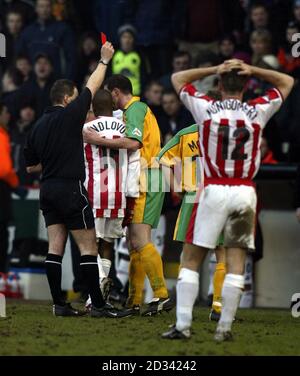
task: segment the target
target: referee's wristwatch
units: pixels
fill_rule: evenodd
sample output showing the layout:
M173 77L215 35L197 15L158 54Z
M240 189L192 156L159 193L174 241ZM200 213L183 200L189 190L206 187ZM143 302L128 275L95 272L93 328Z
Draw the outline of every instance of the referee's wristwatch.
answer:
M99 64L104 64L102 65L108 66L109 63L104 61L105 60L101 59L99 60Z

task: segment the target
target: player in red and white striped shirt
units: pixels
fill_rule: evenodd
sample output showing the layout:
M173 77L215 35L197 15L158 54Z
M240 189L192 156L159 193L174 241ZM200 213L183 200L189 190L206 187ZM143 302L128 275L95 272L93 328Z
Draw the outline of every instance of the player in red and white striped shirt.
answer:
M219 236L223 230L226 250L227 270L222 292L223 304L222 312L215 336L215 341L222 341L231 337L231 328L244 284L244 266L247 249L254 249L254 229L256 205L256 194L252 180L259 168L261 135L266 123L279 108L292 89L294 79L289 76L275 71L250 66L239 60L233 59L215 67L193 69L176 73L172 77L172 82L182 101L191 112L199 126L201 154L204 156L203 165L205 176L205 186L200 196L199 202L195 204L186 239L188 246L184 248L181 269L178 279L177 290L177 319L176 326L162 336L169 339L190 337L193 305L198 294L199 280L198 269L208 250L216 247ZM191 83L213 74L219 74L222 100L217 102L195 89ZM268 91L264 96L249 102L243 102L243 93L246 82L251 75L270 83L274 88Z
M127 149L114 150L86 143L84 144L86 175L85 186L88 192L89 200L94 212L96 220L96 233L97 237L111 241L122 236L122 221L125 215L126 203L126 197L138 197L138 183L139 175L138 170L139 164L137 159L134 154L128 155ZM98 132L100 136L111 139L124 137L126 127L124 122L119 118L112 116L112 108L111 95L108 91L100 90L97 93L93 101L93 110L97 118L84 125L83 134L87 128L92 128ZM97 219L108 219L111 221L101 221Z
M101 252L102 258L98 257L98 261L100 280L108 276L109 271L112 258L112 244L114 240L123 237L123 231L122 224L125 214L127 197L138 197L139 193L139 157L133 153L129 154L127 149L114 150L85 143L84 148L86 172L85 186L88 193L89 201L94 213L96 234ZM113 106L111 94L105 90L99 90L94 97L92 104L94 113L96 118L86 123L83 128L83 137L87 128L92 128L98 132L100 136L110 139L124 137L126 127L121 116L114 117L112 111Z

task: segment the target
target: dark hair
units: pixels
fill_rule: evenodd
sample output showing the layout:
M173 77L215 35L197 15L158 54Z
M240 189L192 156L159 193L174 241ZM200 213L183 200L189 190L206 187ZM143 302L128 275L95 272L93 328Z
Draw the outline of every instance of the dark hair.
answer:
M156 85L162 87L164 86L157 80L152 80L148 82L145 87L145 91L144 89L145 92L149 90L152 86Z
M78 49L79 55L83 55L83 45L85 40L88 39L92 39L97 45L99 44L98 37L96 33L91 31L87 31L80 36L78 44ZM99 53L97 49L90 54L93 56L94 56L99 59Z
M92 101L92 103L93 111L96 116L112 114L113 106L113 102L111 93L107 90L101 89L96 92L96 93Z
M234 94L242 92L248 80L247 76L238 75L239 69L234 69L229 72L228 72L221 74L221 81L224 91L229 94Z
M259 8L264 8L267 12L269 11L267 5L260 1L258 1L254 3L250 6L250 11L251 13L254 9Z
M163 96L166 95L174 95L179 101L179 98L175 90L171 88L167 89L163 90L162 96L163 94Z
M125 76L120 74L115 74L117 75L113 75L109 78L107 80L105 83L105 85L110 92L114 89L117 88L124 94L132 94L133 90L132 89L132 85L130 80Z
M24 24L24 15L22 11L16 7L13 7L9 8L6 14L6 19L8 15L11 14L19 14L17 15L21 16L23 22Z
M232 34L224 34L219 40L219 44L222 44L222 42L227 41L229 41L235 45L236 45L236 39L234 35Z
M195 63L196 67L200 65L201 65L209 63L212 65L217 65L219 62L218 56L214 53L208 50L205 50L203 51L197 55Z
M62 79L55 81L55 82L52 87L50 93L50 99L53 105L54 104L61 104L65 95L72 96L76 87L75 83L73 81L66 79Z
M287 26L286 29L297 29L299 32L300 28L300 24L299 23L294 21L290 21Z
M17 68L13 67L14 68L8 68L5 73L9 75L11 78L14 84L18 87L22 85L23 81L23 76L22 74Z
M16 63L16 61L21 59L25 59L31 63L31 61L29 57L27 56L29 55L23 54L19 54L17 55L16 55L14 60Z
M3 111L6 106L3 102L0 102L0 115L1 115Z
M191 60L191 56L189 52L187 51L179 50L181 51L176 51L173 55L173 61L176 58L186 56L190 57L189 58L189 60Z

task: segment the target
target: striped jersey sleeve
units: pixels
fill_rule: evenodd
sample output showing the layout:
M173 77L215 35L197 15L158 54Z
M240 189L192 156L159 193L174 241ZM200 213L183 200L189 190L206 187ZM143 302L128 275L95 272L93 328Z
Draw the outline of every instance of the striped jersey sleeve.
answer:
M258 115L258 121L263 128L270 119L279 109L283 103L283 99L281 94L277 88L271 88L262 96L249 101L248 104L254 106L257 111Z
M213 102L213 99L206 95L200 92L191 84L186 84L182 89L180 93L180 98L186 107L191 113L198 124L200 124L204 121L207 116L206 109L208 108L209 104Z

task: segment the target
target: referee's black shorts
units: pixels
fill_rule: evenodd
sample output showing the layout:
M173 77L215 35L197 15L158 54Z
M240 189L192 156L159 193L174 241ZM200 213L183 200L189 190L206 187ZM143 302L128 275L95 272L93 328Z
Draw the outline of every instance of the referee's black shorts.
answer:
M77 180L52 178L42 182L40 192L40 207L45 219L46 227L56 224L64 224L68 230L90 229L94 227L94 221L93 212L89 204L87 192L81 181Z

